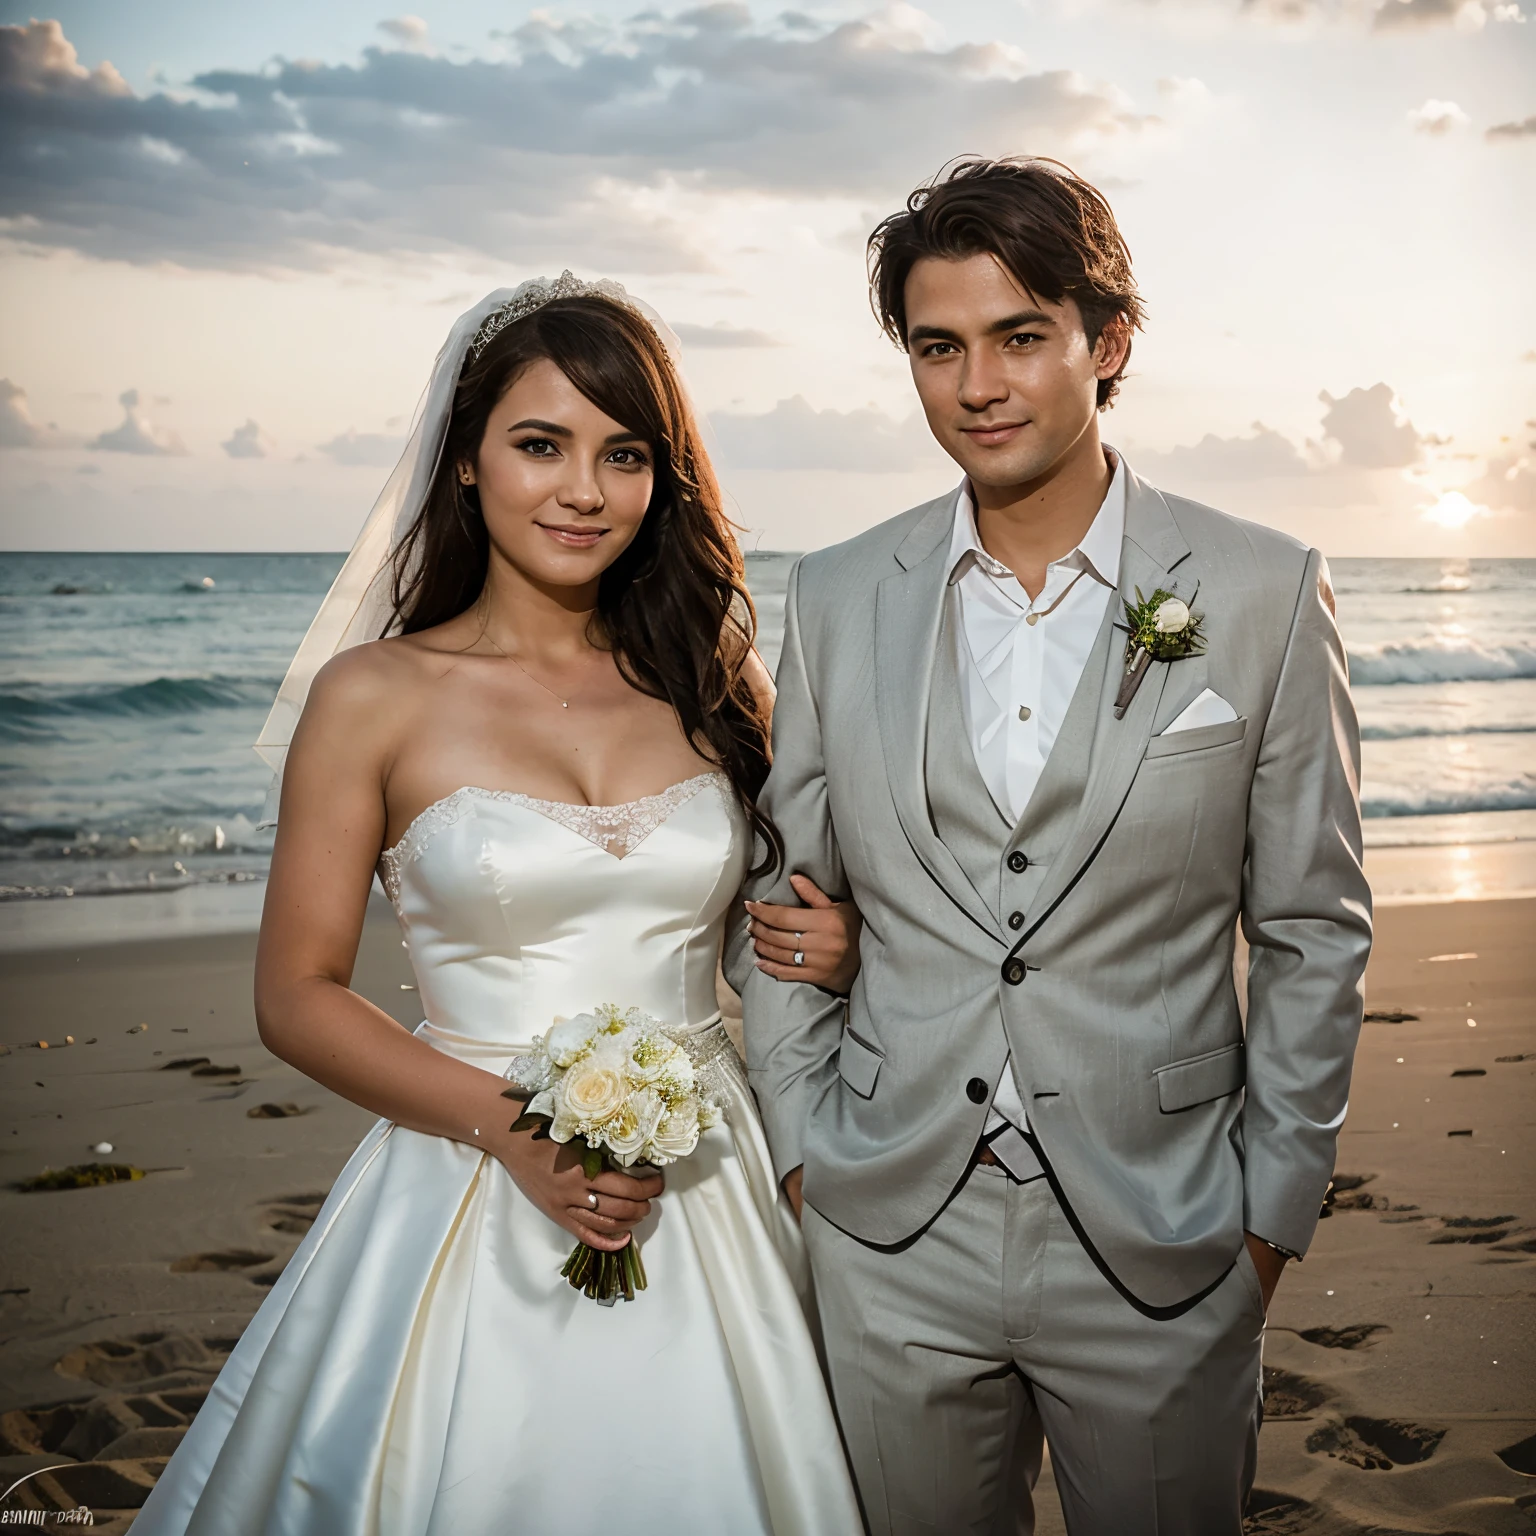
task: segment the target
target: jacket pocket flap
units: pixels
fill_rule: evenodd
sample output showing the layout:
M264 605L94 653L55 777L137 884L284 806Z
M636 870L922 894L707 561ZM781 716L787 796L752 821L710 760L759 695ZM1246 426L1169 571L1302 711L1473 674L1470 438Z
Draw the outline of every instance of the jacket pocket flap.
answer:
M866 1099L872 1097L884 1056L865 1043L846 1026L842 1035L838 1059L838 1072L846 1084L856 1093Z
M1156 1070L1160 1107L1163 1113L1173 1113L1234 1093L1245 1085L1244 1044L1237 1044L1171 1064Z
M1232 721L1157 735L1149 740L1145 755L1148 760L1212 748L1243 740L1246 733L1246 716Z

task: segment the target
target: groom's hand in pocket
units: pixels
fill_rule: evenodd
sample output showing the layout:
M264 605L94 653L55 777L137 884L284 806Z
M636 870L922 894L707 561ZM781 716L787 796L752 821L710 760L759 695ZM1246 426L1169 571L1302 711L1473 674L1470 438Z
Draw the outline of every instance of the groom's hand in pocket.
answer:
M1264 1308L1267 1312L1288 1259L1252 1233L1244 1231L1244 1239L1259 1279Z
M661 1194L665 1182L658 1171L639 1177L608 1170L589 1180L584 1173L581 1155L574 1143L557 1143L546 1136L535 1139L531 1130L508 1134L496 1155L525 1196L548 1218L594 1249L613 1252L629 1243L632 1229L650 1214L652 1200Z
M786 1174L782 1182L784 1192L791 1204L797 1219L801 1219L803 1215L803 1165L799 1165Z
M748 901L745 905L751 919L750 927L759 969L778 980L806 982L835 993L847 994L859 970L859 936L863 921L853 901L836 902L805 875L791 875L790 884L805 905L798 907Z

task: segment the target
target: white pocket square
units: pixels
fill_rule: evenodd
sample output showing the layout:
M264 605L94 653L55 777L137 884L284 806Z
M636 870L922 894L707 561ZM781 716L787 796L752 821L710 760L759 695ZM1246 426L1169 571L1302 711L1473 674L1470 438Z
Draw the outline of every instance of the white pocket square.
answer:
M1238 718L1236 711L1220 695L1209 689L1204 689L1160 734L1165 736L1174 733L1231 722Z

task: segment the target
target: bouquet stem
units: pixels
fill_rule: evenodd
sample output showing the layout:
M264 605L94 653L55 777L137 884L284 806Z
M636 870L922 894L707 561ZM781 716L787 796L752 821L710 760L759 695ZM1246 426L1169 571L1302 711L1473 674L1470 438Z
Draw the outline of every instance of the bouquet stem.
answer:
M647 1278L634 1236L623 1249L613 1252L596 1250L584 1243L578 1243L560 1271L571 1286L605 1306L614 1305L621 1295L626 1302L633 1300L636 1292L647 1288Z

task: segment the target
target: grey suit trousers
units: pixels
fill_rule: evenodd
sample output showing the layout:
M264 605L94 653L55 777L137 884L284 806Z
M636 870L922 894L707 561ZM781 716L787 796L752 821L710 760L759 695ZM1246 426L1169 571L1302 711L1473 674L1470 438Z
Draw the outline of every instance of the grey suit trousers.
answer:
M1032 1493L1046 1437L1070 1536L1240 1536L1242 1506L1253 1478L1260 1411L1260 1356L1264 1319L1258 1278L1246 1251L1212 1293L1178 1318L1154 1321L1132 1307L1105 1280L1070 1227L1045 1179L1017 1184L1004 1171L976 1167L933 1223L905 1245L879 1249L848 1235L806 1205L803 1224L823 1322L835 1401L872 1536L1027 1536L1034 1528Z

